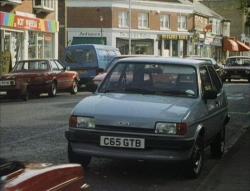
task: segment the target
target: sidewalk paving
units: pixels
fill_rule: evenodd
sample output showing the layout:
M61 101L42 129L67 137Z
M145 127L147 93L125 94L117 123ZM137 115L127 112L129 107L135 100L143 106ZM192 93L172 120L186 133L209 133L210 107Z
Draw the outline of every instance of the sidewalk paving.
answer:
M231 149L228 153L226 153L222 159L209 174L202 184L195 190L200 191L212 191L210 190L217 191L250 191L250 128L248 128L246 132L241 136L237 142Z

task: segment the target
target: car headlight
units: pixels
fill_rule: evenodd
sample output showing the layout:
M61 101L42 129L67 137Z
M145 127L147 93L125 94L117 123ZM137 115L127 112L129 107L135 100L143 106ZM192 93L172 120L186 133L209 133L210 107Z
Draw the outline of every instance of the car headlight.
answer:
M73 116L71 116L69 120L69 127L78 128L91 128L91 129L95 128L95 119L90 117Z
M176 135L182 135L186 134L187 130L187 126L186 123L171 123L160 122L156 123L155 129L155 133L159 134Z

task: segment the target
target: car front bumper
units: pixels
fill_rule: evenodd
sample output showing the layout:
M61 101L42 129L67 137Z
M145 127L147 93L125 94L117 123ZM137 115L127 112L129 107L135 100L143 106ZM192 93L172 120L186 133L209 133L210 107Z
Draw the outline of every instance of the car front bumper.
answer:
M166 137L162 136L148 135L144 134L138 135L128 133L112 132L105 132L73 130L65 131L65 136L72 148L73 152L79 155L87 155L99 157L116 158L129 159L144 160L169 161L183 161L188 160L191 156L192 150L194 143L194 139L170 139ZM122 148L112 147L100 146L100 136L128 137L139 138L145 139L145 149L140 149Z

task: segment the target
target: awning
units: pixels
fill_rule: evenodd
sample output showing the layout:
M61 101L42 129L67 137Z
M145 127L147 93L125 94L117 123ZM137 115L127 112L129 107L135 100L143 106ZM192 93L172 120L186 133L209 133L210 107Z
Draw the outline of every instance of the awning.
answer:
M238 41L237 40L239 51L250 51L250 47L242 42Z
M224 38L223 45L223 50L226 51L230 51L235 52L239 51L238 43L234 40L232 39L226 38L225 40Z

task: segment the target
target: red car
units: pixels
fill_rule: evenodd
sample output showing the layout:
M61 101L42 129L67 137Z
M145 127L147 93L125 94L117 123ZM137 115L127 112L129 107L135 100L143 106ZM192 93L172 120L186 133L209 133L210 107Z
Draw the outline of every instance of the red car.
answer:
M54 191L85 191L90 190L89 185L85 183L85 180L83 168L78 164L72 164L56 165L40 163L23 164L19 162L11 162L5 161L0 159L0 191L16 191L20 190L25 191L43 191L47 190Z
M56 96L57 91L67 91L75 95L78 91L78 87L79 77L77 72L71 71L67 71L59 61L55 59L38 59L36 60L27 60L19 61L14 65L13 71L0 77L0 91L6 91L8 96L21 96L24 100L28 100L30 95L34 95L38 96L42 93L48 93L49 96L52 97Z

